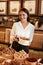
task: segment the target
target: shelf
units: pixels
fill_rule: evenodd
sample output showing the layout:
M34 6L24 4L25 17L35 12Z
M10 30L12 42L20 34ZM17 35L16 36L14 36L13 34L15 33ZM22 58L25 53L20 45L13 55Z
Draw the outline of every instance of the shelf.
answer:
M0 44L7 45L9 48L10 44L11 43L2 42L0 40Z

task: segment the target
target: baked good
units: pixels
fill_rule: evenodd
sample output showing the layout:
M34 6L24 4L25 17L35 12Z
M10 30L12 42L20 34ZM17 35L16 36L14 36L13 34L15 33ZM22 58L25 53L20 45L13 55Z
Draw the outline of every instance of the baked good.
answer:
M24 62L25 64L30 65L34 65L35 64L36 65L37 63L37 59L35 58L29 57L25 59Z
M2 63L6 58L1 56L0 57L0 63Z
M28 57L29 56L24 50L20 50L22 51L16 52L14 54L14 58L17 59L24 59Z
M10 54L11 55L3 53L2 56L3 57L5 57L7 59L14 59L14 56Z
M3 53L11 55L15 53L15 50L11 48L8 47L4 49L3 52Z
M8 59L4 61L6 62L3 63L3 65L20 65L18 62L13 60Z

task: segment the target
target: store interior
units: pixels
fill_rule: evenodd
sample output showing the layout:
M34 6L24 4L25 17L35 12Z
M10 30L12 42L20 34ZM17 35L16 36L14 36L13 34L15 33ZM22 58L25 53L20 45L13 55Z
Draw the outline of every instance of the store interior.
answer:
M43 0L0 0L0 65L43 65ZM19 9L21 9L22 8L27 8L29 10L30 16L30 23L32 23L35 27L34 35L33 40L30 46L29 47L29 58L28 55L24 52L26 51L21 50L23 51L18 52L17 53L14 49L10 48L11 43L10 45L10 34L13 24L14 23L18 22L18 13ZM41 26L39 27L37 26L37 22L40 22ZM32 64L34 61L35 60L39 61L35 64ZM29 63L29 60L34 60L30 62L33 62L31 63ZM41 60L42 60L42 63L38 62ZM7 54L9 55L6 55Z

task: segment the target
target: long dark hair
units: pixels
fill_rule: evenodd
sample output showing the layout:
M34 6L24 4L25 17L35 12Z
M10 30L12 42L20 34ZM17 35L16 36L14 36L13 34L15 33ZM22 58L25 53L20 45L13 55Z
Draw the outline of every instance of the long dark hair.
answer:
M40 28L43 23L43 18L39 18L38 24L38 28Z
M22 8L18 11L20 12L23 11L24 12L28 15L27 19L28 23L30 21L30 17L29 12L26 8ZM19 17L18 16L18 21L20 21Z

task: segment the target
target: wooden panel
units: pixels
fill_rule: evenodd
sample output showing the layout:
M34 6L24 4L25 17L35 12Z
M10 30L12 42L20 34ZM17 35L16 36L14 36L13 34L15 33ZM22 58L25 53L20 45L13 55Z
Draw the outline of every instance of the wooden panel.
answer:
M9 1L7 0L0 0L1 1Z
M30 46L30 47L38 49L42 49L43 43L43 34L37 33L35 33L34 36L33 40Z
M11 29L6 29L5 34L5 42L10 43L10 33Z
M0 31L3 31L4 32L6 28L2 27L0 27Z
M5 32L0 31L0 41L4 42L5 40Z
M43 52L42 51L38 51L30 49L29 52L29 57L34 57L38 59L41 58L43 58Z

